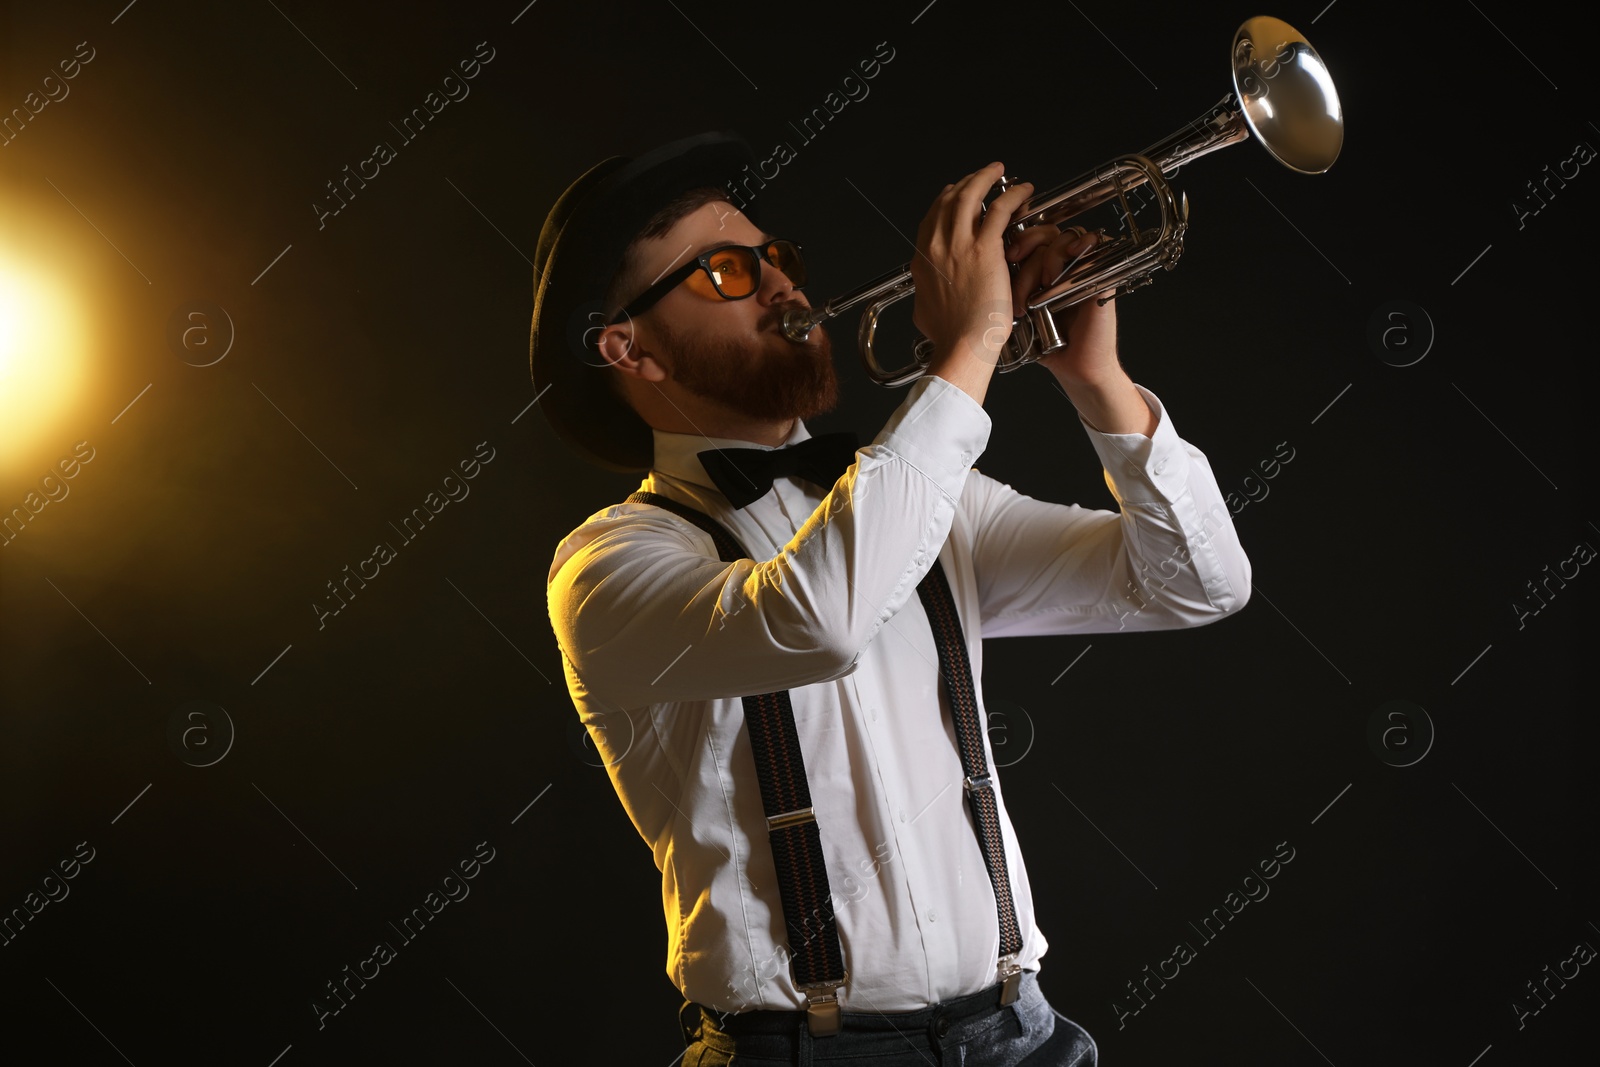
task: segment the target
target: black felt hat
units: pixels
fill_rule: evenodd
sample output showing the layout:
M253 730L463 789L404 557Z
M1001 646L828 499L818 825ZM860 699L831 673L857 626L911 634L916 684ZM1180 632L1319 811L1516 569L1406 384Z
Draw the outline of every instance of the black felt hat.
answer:
M593 344L605 321L603 295L628 245L651 218L672 198L699 186L725 188L755 158L747 144L733 133L709 132L673 142L633 159L617 156L596 164L570 185L553 206L540 233L535 258L535 293L530 342L530 368L539 405L557 435L595 464L619 472L646 472L653 464L653 430L608 387L605 375L614 374ZM754 221L755 213L747 208L742 212Z

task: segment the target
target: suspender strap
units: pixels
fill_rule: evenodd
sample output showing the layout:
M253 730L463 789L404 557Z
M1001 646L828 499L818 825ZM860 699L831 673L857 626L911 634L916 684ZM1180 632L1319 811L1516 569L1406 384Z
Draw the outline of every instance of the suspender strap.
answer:
M808 992L809 1029L816 1037L837 1032L840 1025L836 991L846 978L827 876L788 691L742 698L779 884L781 905L789 940L791 967L797 987ZM994 791L982 745L983 733L960 619L941 563L937 557L917 589L938 646L942 680L952 714L975 830L995 894L1000 935L1001 1004L1013 1003L1019 994L1021 971L1014 961L1023 944L1008 875ZM708 533L725 563L749 557L726 528L702 512L660 494L638 491L627 499L668 509Z
M1002 1003L1011 1004L1020 993L1021 969L1014 961L1023 946L1007 869L995 793L982 743L983 734L964 637L944 570L937 559L917 588L939 649L941 675L951 712L965 777L966 792L980 850L984 858L995 896L1000 937L1000 976L1003 982Z
M828 880L788 690L743 697L743 706L768 828L789 948L791 972L797 987L808 994L808 1025L816 1037L837 1033L840 1023L836 989L847 979ZM724 563L749 557L734 537L707 515L660 494L639 491L627 499L668 509L705 530L712 538Z

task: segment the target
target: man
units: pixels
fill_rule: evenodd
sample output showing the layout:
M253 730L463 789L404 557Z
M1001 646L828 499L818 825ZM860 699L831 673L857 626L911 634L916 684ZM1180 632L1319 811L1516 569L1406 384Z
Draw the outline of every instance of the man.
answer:
M1121 508L1113 513L1033 500L972 468L992 426L982 404L1013 314L1095 238L1040 226L1005 247L1004 225L1033 189L1024 183L981 205L1002 170L996 162L943 189L918 230L914 322L933 344L932 362L870 445L841 447L830 471L803 421L833 408L837 387L824 330L795 343L780 330L783 311L805 307L803 256L718 193L752 156L738 139L711 133L594 167L559 199L540 235L532 365L551 425L587 458L615 470L649 470L636 497L594 514L559 544L549 574L549 610L574 703L605 758L617 793L661 869L670 977L685 997L686 1064L754 1061L1094 1065L1093 1039L1046 1003L1036 977L1047 943L1035 924L1027 873L979 721L983 638L1183 627L1216 620L1246 603L1251 573L1204 455L1179 439L1158 399L1129 380L1116 358L1114 303L1078 305L1064 350L1040 361L1071 399ZM795 811L771 798L782 775L800 782Z

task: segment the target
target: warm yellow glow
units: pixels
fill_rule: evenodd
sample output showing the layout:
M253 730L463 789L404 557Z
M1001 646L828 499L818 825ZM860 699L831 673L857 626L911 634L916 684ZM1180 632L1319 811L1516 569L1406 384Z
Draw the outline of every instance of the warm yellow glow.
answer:
M18 258L0 249L0 460L15 457L39 444L38 439L76 399L81 388L84 369L83 309L77 308L62 285L29 271Z

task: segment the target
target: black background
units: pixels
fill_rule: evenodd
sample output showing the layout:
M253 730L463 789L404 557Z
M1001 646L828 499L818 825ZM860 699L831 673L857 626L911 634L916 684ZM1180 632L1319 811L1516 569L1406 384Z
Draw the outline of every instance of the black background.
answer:
M543 593L556 542L638 483L577 461L534 408L526 351L536 233L555 195L593 162L708 128L738 129L762 152L787 139L798 155L760 195L763 223L806 243L816 302L910 258L907 239L938 189L995 158L1044 187L1178 129L1228 90L1226 48L1247 11L1225 5L894 3L732 8L690 0L659 4L204 5L7 5L0 104L9 114L85 39L95 58L0 151L0 252L14 268L64 285L89 333L88 379L59 415L24 438L0 425L0 502L8 513L83 439L95 457L0 553L3 636L0 907L7 915L85 840L96 858L1 949L7 1060L85 1063L668 1063L680 1052L654 866L593 759L578 745ZM1584 1064L1600 980L1589 966L1518 1028L1526 982L1600 938L1594 867L1588 613L1600 588L1587 566L1520 628L1513 602L1600 532L1581 420L1592 351L1592 164L1518 228L1524 184L1600 138L1593 74L1576 44L1503 4L1380 7L1347 1L1273 9L1307 35L1333 70L1347 116L1344 155L1326 176L1297 176L1246 144L1183 168L1193 227L1182 264L1119 306L1122 358L1235 495L1285 441L1295 454L1234 519L1254 566L1255 596L1241 615L1193 632L993 641L986 650L991 730L1050 948L1040 979L1055 1006L1092 1032L1105 1063ZM1068 402L1044 372L1028 367L991 385L984 471L1040 499L1113 506ZM320 630L311 604L485 440L496 458L397 560ZM320 1030L311 1003L482 842L495 851L470 888ZM314 204L482 41L494 52L470 86L320 230ZM833 330L844 400L809 428L876 433L903 395L869 383L849 348L854 321ZM225 359L201 368L166 340L169 321L199 299L225 308L235 334ZM1296 856L1213 944L1190 932L1281 841ZM1423 308L1435 336L1420 363L1369 344L1369 325L1396 299ZM895 56L810 144L790 130L882 42ZM1125 986L1187 939L1199 954L1138 1013ZM168 735L189 700L225 709L233 745L209 767L227 730L215 710L187 749ZM1395 699L1425 709L1433 739L1414 710L1386 750L1368 741L1374 713ZM1424 348L1429 326L1413 315L1397 337Z

